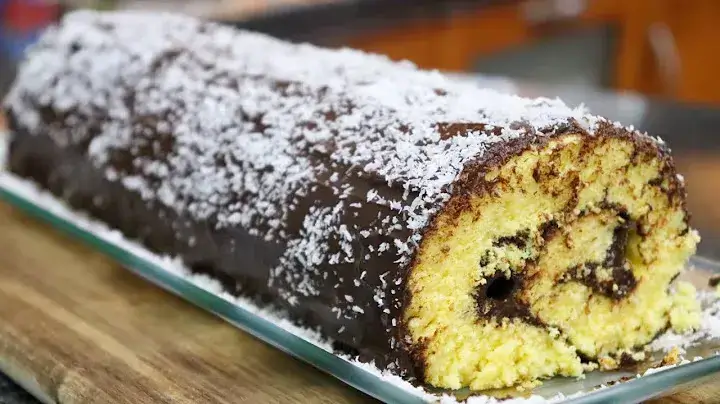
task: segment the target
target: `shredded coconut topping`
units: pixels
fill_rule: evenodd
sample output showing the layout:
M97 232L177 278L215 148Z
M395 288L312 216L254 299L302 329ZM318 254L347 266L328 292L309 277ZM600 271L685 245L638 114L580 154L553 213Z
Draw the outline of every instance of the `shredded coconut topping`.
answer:
M104 13L81 11L68 14L60 25L48 30L30 52L6 101L18 124L32 134L44 132L49 118L57 127L50 131L56 143L83 150L111 181L116 181L146 199L220 228L241 226L257 237L286 244L286 252L271 274L270 283L283 279L287 301L317 294L318 268L357 264L374 256L394 253L397 265L407 265L421 240L420 232L450 197L453 183L465 166L496 145L521 136L546 136L572 119L592 133L600 118L588 114L583 108L571 109L559 100L519 98L454 81L436 72L419 71L411 64L347 49L327 50L304 44L294 45L262 35L176 15L133 12ZM352 225L347 221L367 205L385 207L374 222ZM442 139L439 125L481 123L484 129L468 129ZM382 280L374 299L381 306L398 282ZM372 178L362 187L349 186L348 178ZM358 278L335 273L332 278L348 283ZM307 201L333 200L330 205L307 206ZM348 305L343 311L361 313L364 309ZM291 215L303 217L298 221L288 220Z

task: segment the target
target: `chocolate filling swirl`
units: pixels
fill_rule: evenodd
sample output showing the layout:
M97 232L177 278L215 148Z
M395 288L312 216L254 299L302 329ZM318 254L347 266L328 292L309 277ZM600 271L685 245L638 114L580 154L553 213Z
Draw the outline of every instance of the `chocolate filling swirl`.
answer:
M625 257L630 232L637 224L621 213L623 220L613 231L613 241L607 251L604 262L590 262L571 268L561 279L561 283L573 280L581 283L591 288L596 292L615 300L621 300L636 288L637 282Z
M621 300L635 289L637 282L626 259L626 250L631 230L638 225L625 214L620 212L621 222L614 228L612 242L605 255L605 259L601 262L588 262L569 269L558 282L566 282L575 281L590 287L593 291L616 301ZM533 316L527 304L522 301L517 296L525 281L521 275L525 271L518 269L508 278L503 271L498 271L485 279L485 283L478 286L475 293L478 314L480 318L521 318L532 323L539 323L538 319ZM521 248L525 248L529 242L529 232L525 230L513 236L503 237L496 242L494 246L504 246L511 245ZM541 236L545 243L556 234L557 225L553 223L544 224ZM483 257L478 264L482 267L488 265L488 257Z

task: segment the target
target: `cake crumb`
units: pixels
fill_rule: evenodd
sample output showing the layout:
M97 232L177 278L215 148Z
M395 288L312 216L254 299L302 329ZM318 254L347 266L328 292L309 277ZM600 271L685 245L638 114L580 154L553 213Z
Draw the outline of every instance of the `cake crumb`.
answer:
M598 358L598 364L600 369L603 370L613 370L618 368L618 361L615 359L609 356L603 356Z
M534 380L532 381L526 381L516 386L516 390L518 391L522 391L531 390L538 386L542 385L542 382L538 380Z
M638 351L631 354L631 358L636 361L638 361L638 362L646 359L646 353L642 351Z
M691 284L687 282L678 282L675 293L673 297L672 307L670 311L670 323L672 330L681 333L689 332L699 327L701 320L701 310L700 303L698 299L695 287Z
M682 354L681 350L677 347L673 347L664 357L661 362L660 366L677 365L682 359L681 354Z

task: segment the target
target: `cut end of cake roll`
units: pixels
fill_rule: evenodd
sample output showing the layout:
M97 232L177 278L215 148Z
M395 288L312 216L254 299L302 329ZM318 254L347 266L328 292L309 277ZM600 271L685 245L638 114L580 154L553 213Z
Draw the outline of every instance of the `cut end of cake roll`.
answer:
M688 225L683 182L676 174L668 153L652 138L623 130L605 122L591 136L579 128L569 128L556 136L532 140L524 138L485 155L482 162L467 167L455 185L452 198L427 231L410 271L407 286L408 303L404 312L405 336L426 383L443 388L470 387L477 390L529 384L553 375L578 376L589 366L613 367L636 352L669 326L692 327L697 318L692 291L684 290L675 298L669 288L692 254L700 237Z

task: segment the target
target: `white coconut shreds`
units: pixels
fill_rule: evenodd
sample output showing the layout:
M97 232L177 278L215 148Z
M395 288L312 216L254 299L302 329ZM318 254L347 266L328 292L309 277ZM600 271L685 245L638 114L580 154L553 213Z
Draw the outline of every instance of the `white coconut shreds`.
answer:
M283 278L283 298L290 302L317 294L317 268L338 266L363 260L371 255L393 254L399 267L408 263L421 239L420 231L448 199L455 179L467 163L483 155L493 144L524 136L546 136L573 119L591 134L601 119L580 108L570 108L558 100L522 98L479 88L382 57L351 50L328 50L306 45L294 45L259 34L241 31L179 15L133 12L102 13L81 10L67 15L59 25L48 30L30 51L5 102L19 125L31 134L43 131L49 114L56 123L49 133L57 144L81 148L110 181L117 181L146 199L202 221L209 218L217 228L241 226L255 236L287 243L285 256L271 274L270 282ZM319 184L338 196L337 204L299 213L305 217L301 231L288 231L288 216L300 209L298 199L316 190ZM366 225L342 228L341 218L364 204L388 206L388 214ZM400 191L397 199L390 199L379 189L353 189L338 174L374 177ZM447 139L440 139L438 125L446 123L483 123L484 130L468 129ZM391 235L402 229L410 234L390 245L381 240L375 245L363 235ZM326 247L330 239L340 244L341 253L331 253ZM337 273L334 277L350 283L358 279ZM349 306L342 309L349 316L358 311ZM357 248L360 242L368 253L362 256ZM132 163L117 164L118 155Z

